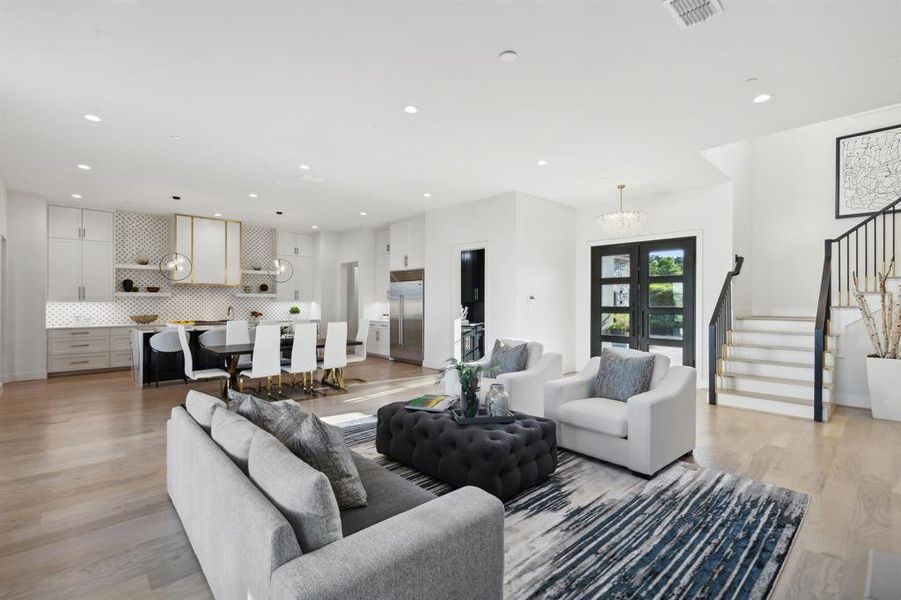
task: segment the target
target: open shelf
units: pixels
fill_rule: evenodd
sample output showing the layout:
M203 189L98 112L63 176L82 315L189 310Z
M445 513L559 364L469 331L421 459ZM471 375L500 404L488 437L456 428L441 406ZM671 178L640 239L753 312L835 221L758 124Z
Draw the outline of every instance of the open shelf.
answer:
M271 272L260 270L246 269L242 269L242 274L255 275L269 276Z
M159 271L159 264L152 264L142 265L134 263L118 263L114 265L116 269L129 270L148 270Z
M171 292L164 292L116 292L114 296L122 298L135 297L171 297Z
M273 293L246 293L240 292L235 294L236 297L248 297L269 298L275 298L277 294Z

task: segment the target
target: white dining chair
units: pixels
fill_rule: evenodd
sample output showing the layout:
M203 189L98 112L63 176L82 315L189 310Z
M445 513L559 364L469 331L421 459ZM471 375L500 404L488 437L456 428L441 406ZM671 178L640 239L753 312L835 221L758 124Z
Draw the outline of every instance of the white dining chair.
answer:
M302 387L308 394L314 394L313 381L318 364L317 355L317 326L313 323L295 323L293 330L293 341L290 362L288 366L282 366L282 371L292 375L292 386L296 386L296 374L302 374Z
M262 325L257 328L253 349L251 368L240 372L238 376L239 391L243 392L245 379L266 379L266 392L272 399L272 378L277 376L280 393L281 381L281 371L280 354L281 350L280 329L275 325ZM262 390L261 385L257 391Z
M339 388L344 390L344 369L347 364L347 356L346 352L347 342L347 322L328 322L323 360L319 362L319 367L325 371L322 382L331 383Z
M159 364L160 354L182 354L182 348L177 331L169 329L157 333L151 336L149 340L150 347L153 354L154 364L154 380L157 388L159 387Z
M231 320L226 322L225 335L225 345L252 344L252 339L248 321L244 320ZM248 355L242 355L238 357L237 369L245 369L251 367L251 357Z
M367 356L367 352L366 348L368 340L369 330L369 319L359 319L356 340L359 344L352 347L353 353L346 356L346 360L348 365L360 363L366 360ZM353 378L346 381L353 381L365 383L365 380L360 378Z
M212 369L194 370L193 365L193 360L186 330L182 324L177 327L178 336L184 359L184 371L187 378L194 381L217 379L221 379L222 384L221 394L225 397L230 375L225 370L219 369Z

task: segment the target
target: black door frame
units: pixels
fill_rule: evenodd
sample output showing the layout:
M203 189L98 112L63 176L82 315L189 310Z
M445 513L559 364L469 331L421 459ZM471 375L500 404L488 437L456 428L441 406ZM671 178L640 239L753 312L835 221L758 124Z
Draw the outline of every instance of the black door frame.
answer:
M650 345L677 347L683 348L683 365L695 367L696 331L696 290L697 270L696 266L697 236L687 236L678 238L658 239L595 246L591 247L591 313L590 317L591 337L591 356L600 355L603 342L614 342L627 343L629 347L647 351ZM683 282L683 308L649 307L649 281L648 261L642 259L651 251L658 249L670 249L677 246L685 251L684 276L654 276L653 283ZM654 338L649 335L649 321L653 314L683 314L683 340ZM630 284L629 305L624 307L602 306L602 285L625 283ZM628 277L602 277L601 256L617 255L630 255L630 273ZM601 331L601 314L630 314L630 327L628 335L604 335Z

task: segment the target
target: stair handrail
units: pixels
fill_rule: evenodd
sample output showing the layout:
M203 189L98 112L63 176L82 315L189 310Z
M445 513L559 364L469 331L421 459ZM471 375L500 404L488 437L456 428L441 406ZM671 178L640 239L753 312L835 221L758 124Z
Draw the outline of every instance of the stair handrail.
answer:
M845 290L850 300L851 266L851 236L854 236L854 255L855 275L860 269L860 232L864 234L864 255L865 287L868 287L869 273L869 225L873 222L873 275L877 273L877 259L879 244L878 218L882 216L882 263L886 265L886 241L887 215L891 212L891 256L896 256L896 217L901 200L899 197L837 237L824 239L824 257L815 323L814 354L814 420L820 422L824 421L823 406L823 399L826 340L828 325L831 318L832 297L833 245L837 246L838 251L837 270L837 281L839 304L842 304L842 241L845 241Z
M731 290L732 280L741 273L744 257L736 254L734 258L734 267L726 275L708 327L708 404L716 405L716 388L717 366L722 354L722 349L726 342L726 329L732 325L732 313Z

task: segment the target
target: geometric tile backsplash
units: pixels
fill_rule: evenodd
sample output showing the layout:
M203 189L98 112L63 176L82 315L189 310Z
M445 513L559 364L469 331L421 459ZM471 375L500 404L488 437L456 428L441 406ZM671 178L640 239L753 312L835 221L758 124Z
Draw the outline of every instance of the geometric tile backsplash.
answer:
M46 307L46 324L48 328L74 325L119 326L133 325L129 315L148 314L159 314L158 323L183 319L200 319L209 320L225 318L229 306L234 307L235 318L249 318L251 309L262 312L264 319L319 318L318 307L314 302L280 302L267 298L235 297L236 288L171 285L158 271L118 269L115 275L116 291L122 291L121 282L127 278L142 290L148 286L159 286L162 292L171 292L171 297L120 297L111 302L47 302ZM118 211L114 215L115 238L115 263L135 263L137 256L147 256L153 263L169 251L170 217ZM276 229L242 225L242 270L267 265L274 258ZM275 284L264 274L243 274L242 284L256 291L261 283L267 283L274 292ZM299 315L289 315L290 306L298 306L301 311Z

